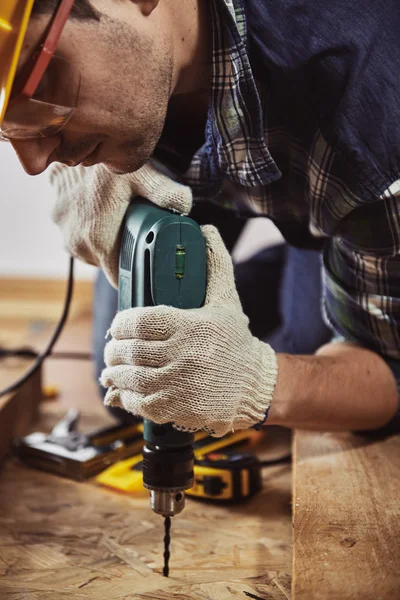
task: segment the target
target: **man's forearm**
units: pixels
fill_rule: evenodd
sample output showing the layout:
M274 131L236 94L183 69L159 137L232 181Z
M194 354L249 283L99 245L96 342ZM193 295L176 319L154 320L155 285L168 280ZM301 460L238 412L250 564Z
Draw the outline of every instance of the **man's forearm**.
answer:
M337 343L324 346L314 356L305 356L278 354L278 379L267 423L302 429L333 430L357 430L377 428L387 423L396 413L398 406L398 393L395 379L390 369L380 356L366 349L347 343Z

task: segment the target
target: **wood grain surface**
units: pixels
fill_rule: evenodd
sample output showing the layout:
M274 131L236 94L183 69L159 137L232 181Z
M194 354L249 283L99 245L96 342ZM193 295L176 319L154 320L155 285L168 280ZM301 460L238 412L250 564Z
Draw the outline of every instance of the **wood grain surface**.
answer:
M321 434L296 432L294 446L294 493L293 600L399 600L400 594L400 435L382 439L350 434Z

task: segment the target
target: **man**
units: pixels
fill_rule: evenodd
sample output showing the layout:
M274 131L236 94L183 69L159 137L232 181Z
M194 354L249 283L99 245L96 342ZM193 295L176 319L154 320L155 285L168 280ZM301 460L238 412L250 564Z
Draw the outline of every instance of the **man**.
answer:
M60 195L54 217L63 230L68 248L77 256L101 266L115 286L119 228L131 194L146 195L152 201L184 213L191 209L192 195L196 201L213 198L224 205L233 197L238 211L271 216L291 243L312 248L311 233L324 250L324 288L326 313L336 334L335 341L322 346L313 356L280 353L251 334L236 291L231 260L215 228L204 226L208 258L208 287L205 307L195 311L180 311L166 306L120 312L113 322L102 382L108 389L105 402L159 422L173 421L181 429L205 429L218 436L232 429L267 423L302 428L340 430L376 429L392 421L398 411L400 293L399 288L400 91L398 82L400 9L395 0L388 1L378 9L366 0L328 2L249 0L102 0L93 5L77 0L56 44L56 58L38 83L32 74L36 58L30 59L51 23L61 23L59 10L70 1L36 0L20 57L14 91L2 127L3 136L10 139L27 173L37 174L56 161L76 168L54 167L53 176ZM167 175L158 163L147 163L151 156L169 167Z

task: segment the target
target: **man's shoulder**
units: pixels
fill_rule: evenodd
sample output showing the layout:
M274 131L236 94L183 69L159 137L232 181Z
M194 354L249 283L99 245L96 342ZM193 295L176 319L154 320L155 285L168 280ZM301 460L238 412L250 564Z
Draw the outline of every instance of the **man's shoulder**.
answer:
M400 60L400 1L387 0L378 6L369 0L275 0L245 0L250 53L258 79L263 81L267 92L269 113L266 120L275 131L286 130L292 138L307 143L320 131L327 143L341 158L349 177L355 178L373 191L383 191L400 173L400 78L397 71Z
M369 0L317 0L245 0L244 4L249 34L265 52L272 64L288 68L295 64L304 66L307 60L317 57L321 59L333 57L348 59L363 50L368 50L372 57L379 54L382 48L393 48L394 56L388 58L389 62L400 53L400 40L398 34L400 19L400 3L396 0L388 0L380 4L378 12L375 4Z

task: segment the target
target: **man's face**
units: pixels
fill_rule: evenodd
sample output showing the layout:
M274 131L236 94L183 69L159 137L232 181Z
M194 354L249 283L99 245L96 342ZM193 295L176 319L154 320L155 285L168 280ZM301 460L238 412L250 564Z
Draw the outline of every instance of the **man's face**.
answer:
M81 83L78 106L70 120L58 134L49 138L30 140L16 140L12 143L26 171L31 174L41 173L52 161L73 165L81 163L85 166L102 163L111 171L119 173L132 172L141 167L151 156L162 132L173 83L173 47L172 40L157 11L162 10L158 7L149 15L140 11L140 4L101 0L94 6L103 14L100 22L69 19L62 34L55 53L70 62L81 71ZM49 21L49 16L38 16L31 19L20 62L21 66L31 54L41 37Z

